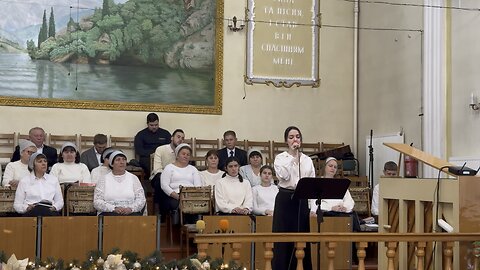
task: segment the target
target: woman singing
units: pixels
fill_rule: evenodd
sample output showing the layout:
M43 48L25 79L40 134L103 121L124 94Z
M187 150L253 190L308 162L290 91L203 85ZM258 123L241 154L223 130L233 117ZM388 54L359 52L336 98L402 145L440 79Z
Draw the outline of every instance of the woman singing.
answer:
M310 157L300 152L302 137L300 130L297 127L291 126L284 131L284 139L288 146L288 150L276 155L274 163L274 168L279 181L279 192L276 197L273 218L272 232L310 232L309 221L308 199L294 199L292 196L300 179L304 177L315 177L315 171L313 163ZM272 263L272 268L276 270L291 269L295 269L297 262L293 243L275 243L274 248L274 257ZM306 270L312 269L310 251L310 246L308 242L305 251L305 256L303 260L303 268Z

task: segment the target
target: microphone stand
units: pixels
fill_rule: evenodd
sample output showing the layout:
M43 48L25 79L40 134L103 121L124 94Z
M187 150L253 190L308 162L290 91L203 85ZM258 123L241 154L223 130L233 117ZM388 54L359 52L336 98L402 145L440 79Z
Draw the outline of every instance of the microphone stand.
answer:
M373 166L374 159L373 150L372 139L373 141L373 130L374 129L370 130L370 145L368 146L369 150L369 187L372 188L373 188L374 169Z

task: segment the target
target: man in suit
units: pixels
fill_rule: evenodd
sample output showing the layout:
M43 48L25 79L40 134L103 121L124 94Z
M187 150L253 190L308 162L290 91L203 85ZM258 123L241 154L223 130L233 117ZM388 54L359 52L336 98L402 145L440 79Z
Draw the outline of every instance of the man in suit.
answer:
M236 133L232 130L228 130L223 134L224 143L226 147L219 150L217 151L219 160L218 167L218 168L222 170L225 170L225 164L228 157L232 156L236 157L239 161L240 162L240 166L243 166L248 164L247 154L245 150L240 149L235 146L237 141Z
M82 163L83 163L88 166L89 171L91 171L102 164L100 160L100 158L104 150L106 149L107 145L107 136L103 134L96 134L93 139L94 140L93 142L94 146L87 150L82 153L80 158Z
M56 162L57 164L57 159L58 155L56 149L44 144L45 138L45 131L39 127L35 127L29 130L29 140L33 142L37 148L37 153L43 153L47 158L48 170L49 172L51 168ZM20 159L20 155L19 146L16 147L11 159L12 162L16 161Z

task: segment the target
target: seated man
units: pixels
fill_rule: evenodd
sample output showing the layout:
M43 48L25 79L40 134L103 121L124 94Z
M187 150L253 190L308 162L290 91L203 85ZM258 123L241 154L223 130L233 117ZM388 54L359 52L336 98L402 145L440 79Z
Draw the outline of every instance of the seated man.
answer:
M225 170L225 163L228 157L237 157L240 166L244 166L248 164L247 156L247 152L243 150L236 147L237 138L235 132L231 130L227 130L223 135L224 143L226 147L222 148L223 149L218 150L218 156L219 160L218 165L218 169Z
M106 148L107 146L107 136L103 134L96 134L93 139L93 147L83 152L80 157L81 163L83 163L88 166L89 171L91 171L102 164L100 160L103 152Z
M158 115L154 113L147 114L147 127L136 134L134 141L135 154L139 156L139 162L145 173L145 175L150 175L150 155L155 152L156 148L162 145L169 144L171 141L171 134L166 130L159 127L159 119Z
M379 212L379 184L378 184L374 187L373 191L371 207L371 211L372 215L377 216L378 216ZM397 176L397 171L398 167L396 163L392 161L387 161L384 165L383 175L389 177L393 177Z
M29 130L29 140L33 142L37 149L37 153L42 153L47 157L48 168L47 172L49 172L51 168L57 161L57 152L55 148L49 146L44 144L45 138L45 131L39 127L35 127ZM12 162L20 160L20 151L19 146L17 146L12 156L11 160Z
M153 170L150 177L152 187L154 188L155 192L154 202L160 206L160 213L163 218L166 214L166 208L162 206L161 202L164 196L168 196L161 190L160 180L161 174L166 166L174 162L176 157L175 154L175 148L179 145L183 143L185 136L184 132L180 129L176 129L173 133L171 139L171 143L157 147L154 155L153 166Z

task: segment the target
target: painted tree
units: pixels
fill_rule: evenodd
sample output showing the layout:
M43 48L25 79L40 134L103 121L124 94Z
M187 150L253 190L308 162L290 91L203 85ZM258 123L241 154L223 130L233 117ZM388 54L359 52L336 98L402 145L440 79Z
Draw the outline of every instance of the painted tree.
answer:
M108 15L110 15L109 5L109 1L107 0L103 0L102 13L102 18Z
M51 7L51 11L49 19L48 37L55 37L56 30L55 27L55 20L54 16L53 7Z
M38 47L40 48L41 43L43 43L48 37L48 32L46 16L46 10L44 10L43 16L43 20L42 25L39 32L38 39Z

